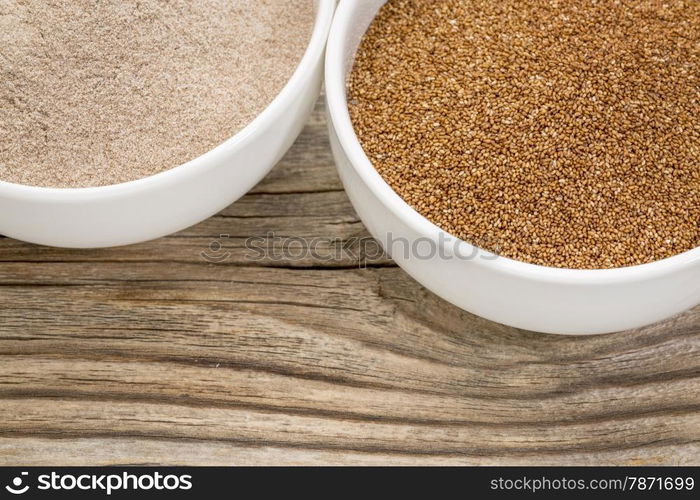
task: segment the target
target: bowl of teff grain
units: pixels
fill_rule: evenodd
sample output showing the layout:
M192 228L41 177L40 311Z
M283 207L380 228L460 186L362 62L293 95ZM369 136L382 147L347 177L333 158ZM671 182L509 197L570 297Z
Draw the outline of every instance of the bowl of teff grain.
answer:
M700 2L684 0L498 0L341 0L331 29L326 58L326 87L332 146L340 175L352 202L368 229L399 265L424 286L459 307L496 322L534 331L568 334L605 333L642 327L700 304Z
M136 243L179 231L217 213L251 189L275 165L296 138L318 98L323 77L323 53L335 6L335 0L203 0L79 1L8 0L0 5L0 234L35 243L65 247L103 247Z

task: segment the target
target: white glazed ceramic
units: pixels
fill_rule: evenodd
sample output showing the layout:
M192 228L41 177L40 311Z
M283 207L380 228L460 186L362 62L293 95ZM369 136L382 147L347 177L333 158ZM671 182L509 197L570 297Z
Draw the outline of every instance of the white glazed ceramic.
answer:
M103 187L78 189L52 189L19 185L0 181L0 234L35 243L64 247L103 247L131 244L163 236L183 229L210 217L242 196L263 178L291 146L307 119L319 95L323 76L323 55L335 5L335 0L315 0L316 18L314 31L308 48L292 78L272 103L249 126L213 150L187 163L153 176L131 182Z
M700 303L700 247L665 260L639 266L609 270L573 270L542 267L495 256L450 236L413 210L386 184L365 155L353 129L347 108L346 79L362 36L385 0L341 0L331 29L326 56L326 89L332 147L342 181L356 210L373 236L382 243L399 265L425 287L459 307L491 320L524 329L550 333L579 334L599 334L639 327L664 319ZM410 244L408 254L404 251L405 241Z

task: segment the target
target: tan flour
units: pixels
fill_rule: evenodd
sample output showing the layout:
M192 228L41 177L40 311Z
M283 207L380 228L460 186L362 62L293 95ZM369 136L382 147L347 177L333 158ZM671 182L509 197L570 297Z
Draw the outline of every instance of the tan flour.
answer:
M270 103L291 77L310 39L314 18L312 0L146 0L94 1L0 0L0 180L37 186L60 187L100 186L137 179L170 169L203 154L239 131Z

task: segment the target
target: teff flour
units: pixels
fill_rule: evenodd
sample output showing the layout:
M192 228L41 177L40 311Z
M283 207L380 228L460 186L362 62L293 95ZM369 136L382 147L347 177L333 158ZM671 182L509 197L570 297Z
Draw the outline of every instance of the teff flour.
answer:
M178 166L212 149L244 127L270 103L288 81L305 51L314 25L312 0L113 0L105 1L83 0L0 0L0 180L36 186L57 187L82 187L106 185L138 179Z

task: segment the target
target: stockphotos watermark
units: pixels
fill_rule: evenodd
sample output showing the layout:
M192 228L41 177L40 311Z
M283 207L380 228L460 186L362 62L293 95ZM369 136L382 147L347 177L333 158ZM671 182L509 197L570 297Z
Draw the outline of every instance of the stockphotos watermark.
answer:
M187 474L163 474L159 472L139 473L124 472L99 474L77 474L53 472L40 474L32 478L28 471L23 471L16 475L4 488L10 494L18 496L30 492L68 492L81 493L92 492L98 494L105 494L109 496L116 492L124 492L157 491L161 492L186 491L191 490L193 486L192 476Z
M461 260L466 261L479 259L492 260L499 258L498 252L499 244L482 239L473 245L466 245L462 240L441 232L436 239L424 237L411 240L388 233L381 242L369 236L331 237L318 237L282 236L271 231L262 236L255 236L242 239L225 234L210 242L209 247L200 253L201 258L212 263L225 263L240 257L240 251L243 250L243 259L248 262L323 265L336 265L355 266L362 268L385 262L392 258L407 260ZM485 252L477 247L495 248L496 252Z

